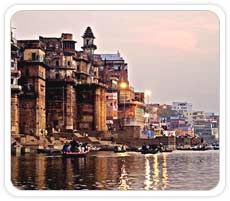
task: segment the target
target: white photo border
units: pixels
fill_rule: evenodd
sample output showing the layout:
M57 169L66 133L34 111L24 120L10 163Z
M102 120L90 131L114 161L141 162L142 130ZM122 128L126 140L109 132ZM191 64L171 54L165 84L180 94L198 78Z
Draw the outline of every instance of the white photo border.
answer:
M5 116L5 131L4 135L5 141L5 178L4 178L6 190L13 195L18 196L85 196L89 197L96 196L144 196L142 197L151 196L215 196L222 193L225 188L225 177L226 173L225 162L226 157L225 152L226 152L225 141L226 136L225 119L225 111L226 101L225 103L226 95L225 96L226 88L226 77L225 73L226 69L225 46L225 13L221 7L214 5L14 5L8 9L5 15L5 64L4 68L5 76ZM219 183L215 188L205 191L193 191L195 190L187 191L156 191L134 190L123 191L117 190L89 190L89 191L75 190L19 190L11 183L11 150L10 146L11 138L11 112L10 107L11 109L10 74L11 76L10 67L10 37L11 29L10 31L11 18L17 11L32 11L37 11L39 10L44 11L52 10L66 11L70 10L79 11L133 11L209 11L215 13L219 19L220 33L219 35L220 39L220 112L220 140Z

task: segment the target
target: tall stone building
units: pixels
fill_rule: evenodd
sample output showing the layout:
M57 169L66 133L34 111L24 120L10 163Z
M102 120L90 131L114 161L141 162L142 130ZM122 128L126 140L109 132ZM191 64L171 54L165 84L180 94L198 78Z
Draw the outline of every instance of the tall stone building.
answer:
M18 64L18 53L19 49L17 46L17 42L13 36L13 32L11 32L11 128L12 136L17 137L19 134L19 98L18 98L21 91L21 87L22 86L18 85L18 79L20 78L21 74L21 73L18 69L17 62Z
M75 87L77 83L75 77L76 71L76 67L77 63L74 59L75 55L75 43L77 42L72 39L72 34L62 34L60 38L51 38L39 37L39 40L43 42L46 46L46 50L45 61L48 66L46 74L46 115L47 123L46 121L47 128L49 132L58 132L62 131L73 130L76 126L76 96Z
M31 40L27 41L18 41L18 44L23 52L23 56L19 62L19 69L22 74L21 78L19 79L19 83L23 88L23 92L20 96L19 101L19 105L20 133L33 135L38 136L46 129L46 107L45 103L46 81L46 70L47 66L44 61L45 55L45 46L41 41L37 40Z
M19 82L22 87L22 93L19 97L19 104L18 108L19 118L18 124L19 130L15 133L35 135L43 135L46 128L49 133L62 132L67 133L76 130L91 132L92 131L106 133L107 129L106 122L106 113L105 94L107 86L99 76L99 68L103 63L100 56L93 54L97 47L94 43L95 38L90 27L87 28L83 36L83 51L76 51L75 46L76 42L73 38L72 34L68 33L64 33L59 37L44 37L40 36L38 40L22 40L18 41L18 45L22 54L19 63L19 69L22 74ZM12 99L15 103L16 106L16 101Z

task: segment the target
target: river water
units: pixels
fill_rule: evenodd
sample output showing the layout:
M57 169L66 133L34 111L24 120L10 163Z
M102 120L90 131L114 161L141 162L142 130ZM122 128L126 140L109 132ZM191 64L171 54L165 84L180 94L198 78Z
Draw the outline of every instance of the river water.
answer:
M92 190L96 189L103 190L188 190L209 190L213 188L218 184L219 178L219 151L209 150L211 151L175 151L171 153L162 153L151 155L143 155L137 152L118 153L108 152L91 152L86 158L70 159L72 158L65 159L60 156L48 156L41 154L33 154L21 156L12 156L11 160L12 164L12 179L13 185L20 189L33 190L37 189L48 190L65 190L63 189L74 190L87 189Z

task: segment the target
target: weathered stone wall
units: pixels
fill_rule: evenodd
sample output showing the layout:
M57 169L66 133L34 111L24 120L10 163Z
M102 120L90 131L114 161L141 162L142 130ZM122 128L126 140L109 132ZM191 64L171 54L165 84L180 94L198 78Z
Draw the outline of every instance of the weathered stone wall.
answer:
M22 97L21 95L19 102L19 116L20 122L19 126L20 130L19 129L20 134L25 134L36 135L36 110L35 99L31 98Z
M138 139L140 138L141 128L140 126L125 126L124 129L119 131L119 133L118 137L122 139Z
M41 64L30 62L32 63L25 63L20 67L22 71L23 78L20 83L24 88L24 93L20 96L19 101L19 129L21 134L27 134L34 135L38 136L42 134L46 128L46 117L45 94L45 90L46 86L45 79L45 68Z
M46 91L46 110L47 128L49 132L52 132L62 130L64 130L65 110L65 86L62 85L55 82L56 83L49 83L48 81Z
M72 85L68 84L66 88L66 117L65 121L66 129L69 130L73 130L74 128L75 119L76 105L76 98L75 98L76 96L75 91Z
M76 107L77 112L75 113L77 126L77 129L85 131L93 130L94 128L94 93L93 89L95 89L89 85L78 85L76 88L76 101L77 109Z

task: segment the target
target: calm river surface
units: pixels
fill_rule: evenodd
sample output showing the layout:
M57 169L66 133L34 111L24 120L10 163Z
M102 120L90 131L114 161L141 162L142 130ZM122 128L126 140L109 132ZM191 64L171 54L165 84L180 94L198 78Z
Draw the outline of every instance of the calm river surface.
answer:
M28 189L33 190L37 189L52 190L64 190L62 189L74 190L87 189L92 190L96 189L107 190L191 190L210 190L218 184L219 178L219 151L210 150L212 151L175 151L171 153L161 153L153 155L145 155L135 152L120 153L106 152L93 152L88 155L87 158L65 159L60 156L53 157L41 154L37 154L21 156L12 156L12 179L13 185L20 189Z

